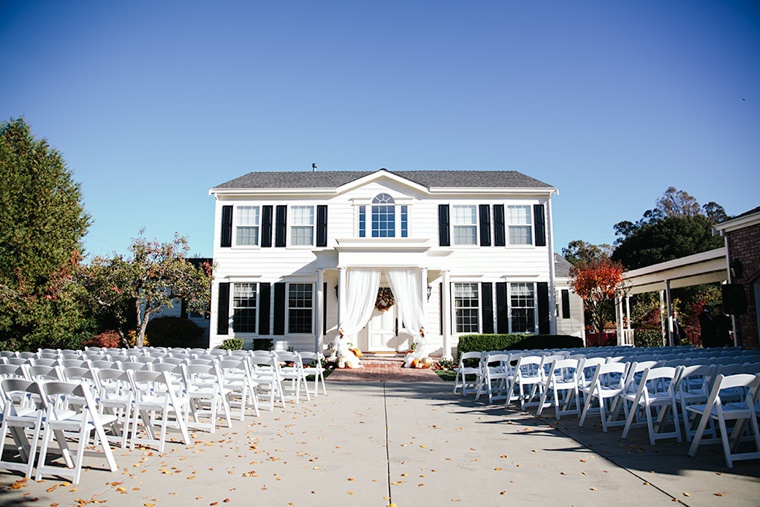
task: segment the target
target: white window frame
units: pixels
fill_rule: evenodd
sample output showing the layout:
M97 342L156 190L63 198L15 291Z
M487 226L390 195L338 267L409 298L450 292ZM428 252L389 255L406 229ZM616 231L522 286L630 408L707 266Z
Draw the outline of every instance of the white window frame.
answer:
M315 243L315 229L316 215L315 206L311 205L291 205L288 215L289 227L289 238L290 246L299 247L313 247ZM310 210L310 215L306 217L297 213L298 210ZM308 236L309 243L295 241L296 238L303 238ZM296 231L310 231L306 234L296 234Z
M479 231L478 208L477 204L453 204L451 207L451 241L453 246L478 246ZM459 242L458 231L463 229L473 230L471 242ZM472 222L469 222L468 217L463 214L458 213L458 210L462 210L466 208L471 211Z
M505 211L506 217L505 216L506 227L507 245L514 246L521 246L525 247L534 245L533 230L533 218L532 205L528 204L508 204ZM513 236L512 231L523 231L521 236L525 235L525 230L527 230L527 242L517 242L513 241ZM518 208L527 210L527 216L514 214L512 210L517 210Z
M232 287L231 310L231 328L234 334L250 334L254 335L258 333L258 320L259 298L260 294L258 282L233 282ZM253 309L253 325L254 331L242 331L237 329L236 324L236 310L249 310ZM253 287L254 295L254 306L238 306L238 289L243 286L249 286Z
M242 247L260 247L261 217L261 207L257 205L253 206L247 205L238 205L235 210L234 217L234 224L235 232L234 236L235 246ZM240 241L240 233L245 229L251 229L253 237L253 243L245 243ZM249 215L243 211L251 210L254 215Z
M531 282L509 282L509 323L510 333L522 333L537 334L538 312L537 289L535 283ZM515 317L513 311L523 311L528 310L532 311L532 317L533 325L531 329L527 330L519 330L515 329ZM523 287L529 287L531 291L533 305L531 306L513 304L515 297L520 298L523 296L515 295L518 286Z
M453 295L452 299L454 306L453 316L455 333L459 334L480 333L481 325L481 305L482 301L480 291L480 285L476 282L455 282L453 285ZM470 301L474 300L477 306L467 306L460 309L458 305L459 298L458 291L460 288L464 289L464 286L468 286L474 291L475 297L466 298ZM476 320L474 329L471 329L472 323L467 323L468 329L460 328L459 315L460 310L468 312L468 319L472 319L473 314Z
M355 209L355 237L360 238L369 238L379 240L393 238L406 238L412 236L412 223L411 219L412 213L410 199L402 197L398 198L391 195L386 192L380 192L367 201L363 200L354 203ZM375 206L389 206L394 208L394 236L377 237L373 236L373 226L372 219ZM403 235L403 221L404 209L406 212L406 235ZM391 202L375 202L381 196L387 196ZM361 222L362 209L364 213L364 234L362 237Z
M314 284L306 282L289 282L287 287L286 312L286 321L288 330L288 334L308 335L314 333L315 317L314 313L315 309L315 297L316 297ZM311 288L311 293L310 306L305 306L301 307L297 306L291 307L291 289L295 286L307 286ZM291 330L291 313L292 311L310 310L310 316L309 331L295 331Z

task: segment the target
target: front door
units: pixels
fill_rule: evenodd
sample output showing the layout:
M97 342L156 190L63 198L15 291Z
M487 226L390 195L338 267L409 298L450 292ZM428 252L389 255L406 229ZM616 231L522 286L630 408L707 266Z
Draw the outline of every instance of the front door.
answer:
M376 352L395 351L397 343L397 314L395 306L384 311L374 310L367 327L368 339L368 351Z

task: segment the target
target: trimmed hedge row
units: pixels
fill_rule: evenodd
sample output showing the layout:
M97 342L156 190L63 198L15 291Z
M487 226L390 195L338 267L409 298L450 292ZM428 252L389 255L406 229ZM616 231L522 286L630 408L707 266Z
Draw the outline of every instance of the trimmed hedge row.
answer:
M583 341L580 337L565 335L536 335L514 334L474 334L460 336L457 351L457 361L460 354L472 351L511 350L549 349L556 348L576 348L583 347Z

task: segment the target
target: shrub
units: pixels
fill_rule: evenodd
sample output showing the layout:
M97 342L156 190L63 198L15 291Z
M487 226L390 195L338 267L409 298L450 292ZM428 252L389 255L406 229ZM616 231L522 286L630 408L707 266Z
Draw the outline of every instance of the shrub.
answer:
M205 332L191 320L179 317L160 317L149 321L145 335L150 337L150 345L160 347L195 347L199 346Z
M271 350L273 343L272 339L259 338L255 338L253 341L253 350Z
M464 335L460 337L457 349L458 355L469 351L514 350L546 349L553 348L577 348L583 346L583 340L578 337L566 335L537 335L515 334L480 334L476 335Z
M83 344L84 346L93 347L118 348L122 347L121 336L116 330L107 330L94 336Z
M636 329L634 332L634 345L637 347L659 347L663 346L663 337L661 329Z
M223 340L220 348L224 350L243 350L244 340L241 338L230 338Z

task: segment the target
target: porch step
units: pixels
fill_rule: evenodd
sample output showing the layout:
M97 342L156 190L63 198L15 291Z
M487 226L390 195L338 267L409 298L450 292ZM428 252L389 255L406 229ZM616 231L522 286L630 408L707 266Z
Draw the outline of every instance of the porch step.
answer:
M362 357L360 358L362 361L385 362L403 362L406 354L394 353L379 353L365 352L367 353L362 353Z

